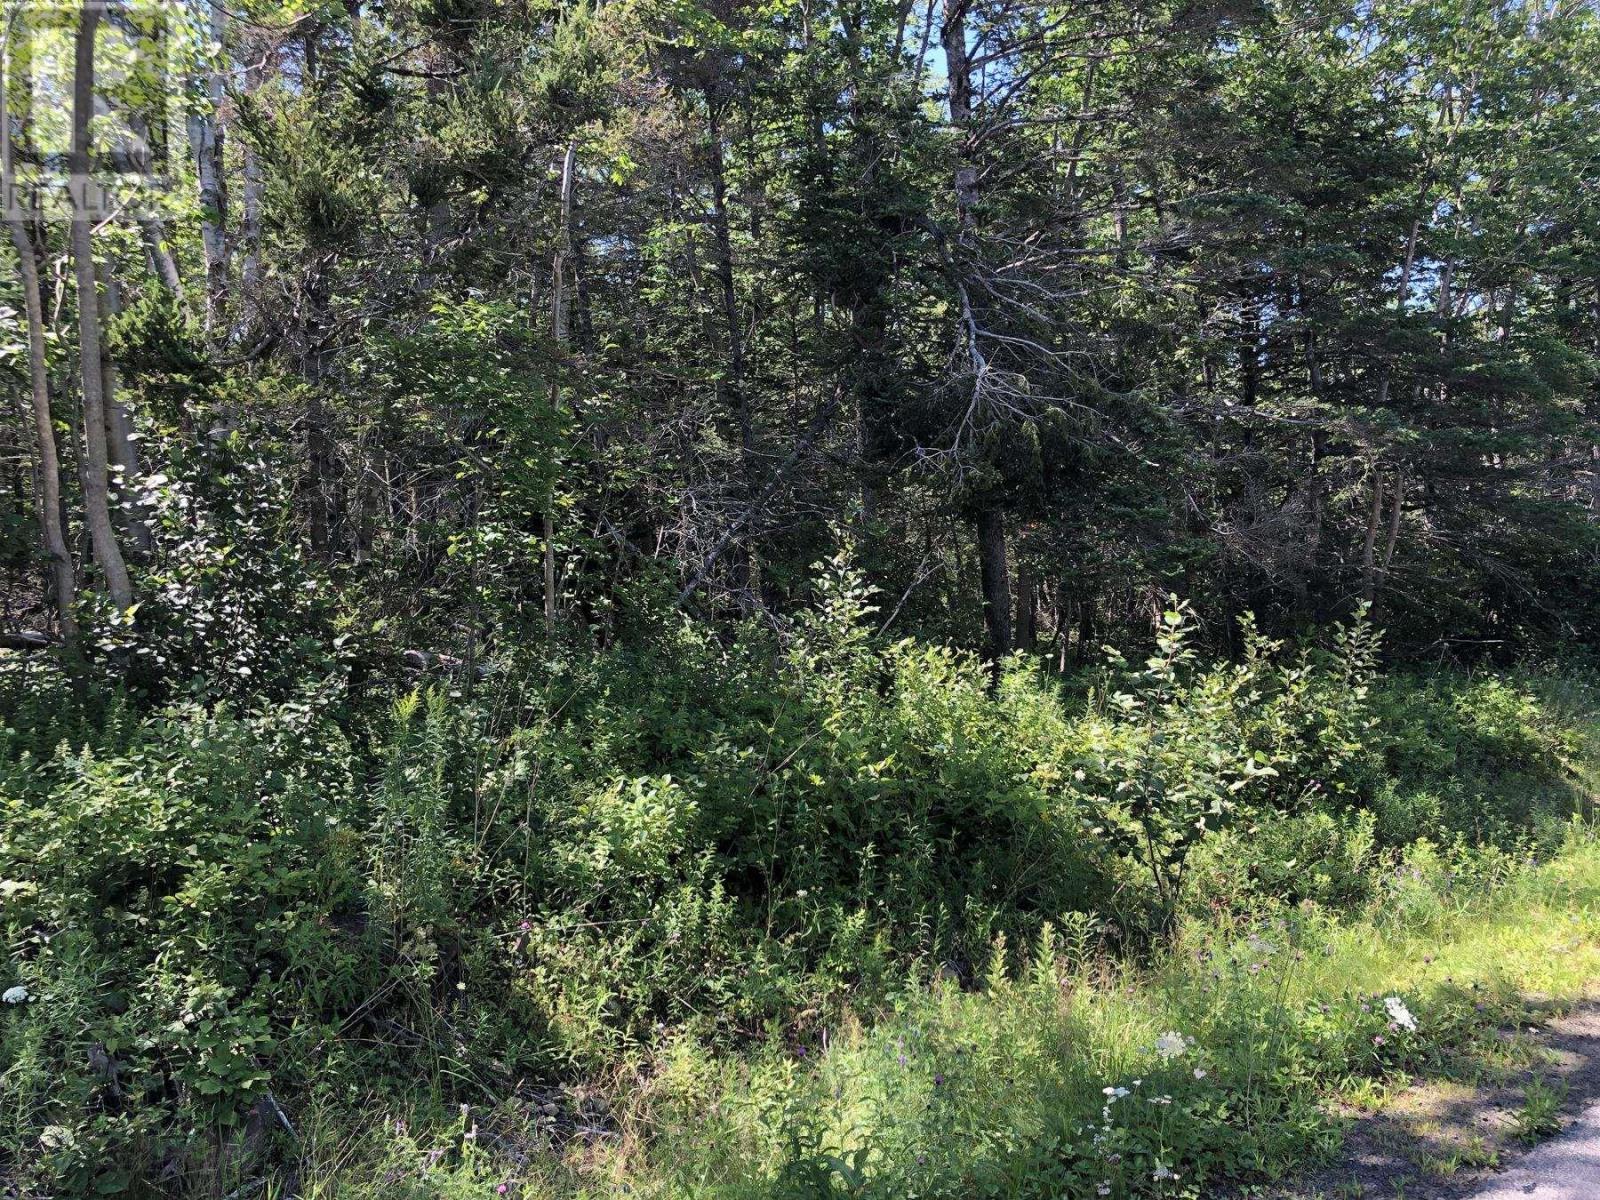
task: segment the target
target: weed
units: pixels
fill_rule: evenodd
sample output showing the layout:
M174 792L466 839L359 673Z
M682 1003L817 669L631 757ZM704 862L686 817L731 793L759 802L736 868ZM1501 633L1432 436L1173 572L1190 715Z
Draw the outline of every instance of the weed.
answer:
M1561 1126L1560 1113L1566 1099L1567 1087L1564 1081L1549 1082L1542 1078L1534 1078L1525 1086L1522 1107L1514 1117L1513 1130L1518 1140L1531 1145L1559 1133Z

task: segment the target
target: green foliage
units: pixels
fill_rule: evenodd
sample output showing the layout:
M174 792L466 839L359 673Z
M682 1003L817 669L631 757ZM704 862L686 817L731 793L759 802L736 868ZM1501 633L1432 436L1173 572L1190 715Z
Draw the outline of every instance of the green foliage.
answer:
M1529 1082L1524 1091L1523 1106L1513 1117L1513 1128L1518 1139L1529 1145L1550 1138L1561 1130L1561 1110L1566 1099L1566 1083L1558 1080L1553 1084L1541 1078L1535 1078Z
M89 613L102 654L129 662L128 683L157 694L173 690L205 699L282 697L305 680L332 671L337 657L328 582L311 569L288 530L292 521L284 481L268 455L253 450L240 432L172 456L171 473L142 478L139 505L151 528L153 549L137 571L141 599L130 613L116 614L93 601Z
M1352 912L1387 939L1452 928L1459 915L1572 837L1564 779L1587 751L1588 690L1535 677L1375 676L1373 634L1360 618L1318 647L1289 648L1247 630L1238 662L1204 660L1187 606L1173 603L1141 668L1114 657L1079 696L1017 659L999 683L971 656L881 632L877 596L843 550L819 566L810 611L780 634L752 625L726 646L686 621L653 643L570 657L544 646L482 678L458 671L394 690L348 691L341 671L293 688L281 672L281 699L235 690L201 659L207 596L134 623L146 646L195 664L197 697L153 707L34 659L5 663L0 765L0 910L10 951L0 982L30 997L0 1015L0 1070L9 1119L0 1161L34 1190L234 1186L291 1146L285 1126L349 1111L354 1095L434 1129L438 1113L491 1096L551 1110L546 1135L625 1119L586 1106L582 1085L681 1051L649 1119L730 1138L722 1171L760 1161L749 1195L777 1196L1186 1194L1205 1180L1249 1176L1329 1142L1314 1097L1344 1078L1408 1069L1478 1034L1499 1010L1434 990L1422 1039L1370 995L1345 994L1316 960ZM494 1184L514 1113L465 1120L447 1153L394 1170L420 1196ZM274 578L230 578L219 591L268 646L314 619L275 599ZM1160 964L1110 1028L1067 998L1099 988L1127 949ZM757 1064L747 1109L704 1115L737 1062ZM172 489L170 507L207 531L200 486ZM1002 1084L1035 1072L1038 1093L1024 1103ZM226 571L198 534L184 553Z
M121 736L86 741L12 763L0 829L3 925L10 952L6 983L27 989L27 1008L9 1013L0 1032L0 1071L10 1117L1 1154L22 1169L21 1183L78 1194L127 1190L166 1164L183 1170L214 1136L232 1137L263 1113L270 1087L288 1084L281 1064L300 1061L358 997L332 917L349 900L356 880L340 844L339 822L354 801L348 745L327 713L336 691L313 691L250 715L180 705L138 722Z

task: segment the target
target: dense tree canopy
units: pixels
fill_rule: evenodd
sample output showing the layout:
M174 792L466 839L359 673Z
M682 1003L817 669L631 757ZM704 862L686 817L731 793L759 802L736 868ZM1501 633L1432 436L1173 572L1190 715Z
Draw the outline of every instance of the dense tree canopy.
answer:
M1591 3L1024 3L1019 0L624 0L600 5L416 0L176 9L133 1L12 13L13 46L78 43L56 83L77 121L11 55L8 308L8 620L123 658L206 653L224 627L241 654L269 661L327 620L473 660L532 633L599 645L643 635L673 610L719 626L752 615L781 622L809 604L812 564L846 539L900 625L1000 653L1040 647L1060 667L1147 615L1170 590L1189 598L1224 639L1242 611L1281 629L1343 616L1371 599L1401 652L1460 652L1596 633L1600 495L1595 363L1600 350L1600 29ZM93 181L161 140L172 142L164 186L94 211ZM160 44L165 76L141 78L111 47ZM40 146L60 134L82 170L54 180Z
M1499 1089L1556 1001L1592 996L1600 961L1600 738L1592 651L1600 632L1600 8L1595 0L165 0L0 0L0 386L0 1197L91 1196L729 1200L1172 1200L1254 1187L1333 1150L1336 1106L1486 1051ZM1495 1160L1482 1135L1550 1127L1563 1095L1539 1078L1519 1117L1486 1123L1427 1170Z

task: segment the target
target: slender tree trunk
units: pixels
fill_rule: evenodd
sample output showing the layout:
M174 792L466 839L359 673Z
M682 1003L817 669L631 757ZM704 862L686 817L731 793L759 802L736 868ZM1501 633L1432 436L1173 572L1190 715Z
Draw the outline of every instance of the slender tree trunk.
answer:
M1091 595L1083 595L1078 601L1077 643L1075 650L1075 660L1078 667L1086 664L1089 660L1095 635L1095 598Z
M945 53L949 86L949 108L952 125L965 137L972 115L972 95L965 26L969 0L944 0L941 44ZM954 190L958 208L958 219L964 237L973 227L978 199L977 170L965 146L959 151L954 183Z
M1384 489L1382 472L1375 465L1372 471L1372 497L1361 555L1362 595L1364 600L1371 602L1375 596L1376 582L1375 551L1377 537L1383 511Z
M328 264L320 262L313 265L305 288L306 324L300 370L308 390L305 416L307 465L306 481L308 533L313 556L325 561L332 555L336 537L336 505L331 495L333 468L333 443L324 389L325 363L328 316L327 284L323 274Z
M720 101L710 91L706 94L713 207L712 218L717 273L726 335L727 374L722 382L724 406L736 419L740 448L740 470L743 507L748 508L754 501L755 479L753 419L745 383L745 351L736 290L728 210L725 160L723 151ZM753 577L753 557L749 540L743 537L733 548L734 588L740 595L740 605L748 605Z
M188 117L188 136L196 165L201 213L201 233L206 275L205 327L209 333L218 329L226 297L228 278L228 255L226 235L226 213L227 205L224 162L224 132L221 122L221 111L224 99L224 79L221 71L214 68L207 71L205 109ZM224 11L215 0L209 4L209 29L212 39L221 47L226 35Z
M181 302L184 298L183 288L180 271L166 236L165 228L160 221L152 217L140 217L138 221L144 248L153 272L170 295Z
M143 508L135 499L143 472L131 413L120 397L120 373L114 358L102 351L102 373L109 460L115 471L116 487L114 493L119 524L133 548L136 558L148 555L153 547L153 537ZM103 271L97 273L102 281L102 310L108 320L121 312L121 294L113 263L106 262Z
M987 641L987 655L998 671L999 661L1012 649L1012 620L1006 533L1003 515L998 507L990 505L979 510L975 520L976 539Z
M240 274L241 288L246 297L253 291L260 277L261 210L265 184L257 153L247 137L239 140L242 147L242 197L239 232L239 239L243 255ZM260 69L253 65L245 73L246 87L253 91L260 83ZM241 311L238 316L241 324L248 319L247 312Z
M1037 638L1037 618L1035 585L1031 570L1025 563L1019 562L1016 573L1017 584L1015 638L1017 649L1033 651Z
M66 541L63 513L60 464L51 409L42 302L35 249L23 220L12 215L7 222L19 260L27 330L31 402L39 467L37 505L43 548L50 564L54 596L63 640L69 650L75 648L78 632L76 613L76 576L73 560Z
M1003 507L994 499L985 495L973 512L986 633L986 651L995 668L1012 647L1012 616ZM944 0L941 42L946 57L951 124L965 137L972 118L972 92L966 36L966 20L969 0ZM953 182L958 218L958 241L964 259L973 251L977 225L978 174L967 145L959 148ZM966 262L956 262L956 288L961 300L961 314L974 382L973 409L982 407L985 368L978 323L964 275Z
M1401 469L1397 466L1394 471L1393 484L1394 490L1383 552L1380 565L1380 579L1387 582L1396 548L1401 524L1404 499L1405 481Z
M558 355L564 355L569 333L567 277L571 270L573 257L572 228L572 208L576 158L576 139L569 141L563 161L560 194L560 228L552 268L552 305L551 320L552 338ZM544 615L547 627L553 629L557 614L554 526L552 513L548 508L543 518L543 577ZM566 364L560 362L554 374L550 395L551 409L558 411L561 404L560 378Z
M82 5L75 42L70 179L72 210L69 232L78 303L79 350L85 454L82 466L85 516L96 562L105 578L108 596L119 613L132 605L131 583L110 513L104 382L99 303L91 233L98 192L91 176L90 127L95 95L95 37L100 11L91 1Z

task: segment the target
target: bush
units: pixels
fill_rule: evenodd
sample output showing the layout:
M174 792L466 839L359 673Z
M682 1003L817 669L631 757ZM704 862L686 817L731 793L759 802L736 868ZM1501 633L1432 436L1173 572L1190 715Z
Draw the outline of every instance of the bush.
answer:
M1172 1103L1100 1113L1105 1071L1051 1081L1062 1097L1024 1130L977 1121L998 1072L1037 1068L1051 1038L1100 1037L1060 1018L1065 970L1084 987L1120 947L1158 962L1199 920L1310 949L1324 924L1371 903L1386 929L1444 928L1463 904L1556 840L1583 709L1527 681L1376 674L1376 637L1361 618L1317 646L1287 647L1247 630L1239 662L1203 661L1189 610L1174 600L1143 665L1112 659L1079 694L1017 658L998 681L970 655L875 634L874 596L842 555L823 566L812 613L784 631L750 628L725 646L686 624L625 648L569 656L548 645L479 679L431 679L380 706L349 691L341 673L246 702L231 658L187 700L159 706L41 661L0 663L0 915L11 950L0 983L30 998L0 1013L1 1168L22 1195L241 1184L310 1113L364 1103L434 1115L491 1095L577 1129L603 1122L580 1085L640 1068L670 1043L712 1072L750 1061L798 1064L833 1034L922 1006L930 988L955 1010L982 988L1013 1027L925 1036L905 1021L863 1076L826 1081L859 1105L922 1114L862 1157L841 1139L823 1093L775 1085L750 1103L769 1106L770 1194L817 1195L873 1177L891 1194L955 1194L953 1148L978 1137L995 1180L1055 1181L1069 1195L1104 1181L1084 1173L1085 1137L1115 1141L1127 1171L1222 1175L1281 1155L1314 1125L1308 1095L1343 1057L1383 1071L1404 1061L1353 1000L1339 1016L1269 1013L1252 983L1248 938L1225 949L1242 988L1211 1017L1191 995L1183 1027L1211 1045L1276 1037L1247 1137L1225 1115L1238 1098L1113 1056ZM202 646L180 619L153 642L188 657ZM462 1180L483 1184L486 1159L462 1149L468 1124L455 1132Z
M0 829L0 916L11 951L4 986L25 988L29 1000L0 1019L0 1071L9 1112L0 1152L49 1194L122 1191L137 1179L216 1166L216 1137L237 1141L252 1124L259 1135L268 1088L293 1085L274 1076L274 1065L296 1059L284 1043L307 1047L354 1002L361 983L328 916L348 901L356 885L337 825L353 798L347 748L338 728L322 714L330 696L314 692L250 715L180 705L142 721L123 746L64 745L30 767L48 788L7 789Z

